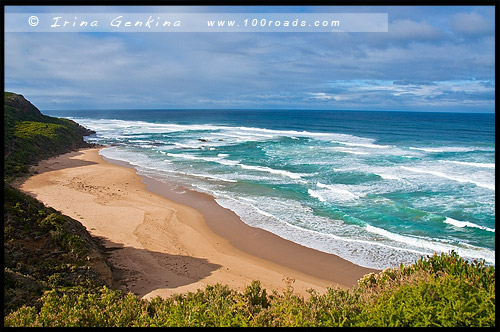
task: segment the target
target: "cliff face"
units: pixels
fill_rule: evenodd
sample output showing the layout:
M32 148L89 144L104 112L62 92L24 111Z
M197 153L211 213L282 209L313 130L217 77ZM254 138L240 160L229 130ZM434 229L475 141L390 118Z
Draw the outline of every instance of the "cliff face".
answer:
M33 105L21 95L8 92L4 92L4 157L5 161L4 172L6 178L9 179L23 174L28 172L29 166L41 160L79 148L91 146L83 140L83 136L91 135L95 133L68 119L56 118L44 115Z

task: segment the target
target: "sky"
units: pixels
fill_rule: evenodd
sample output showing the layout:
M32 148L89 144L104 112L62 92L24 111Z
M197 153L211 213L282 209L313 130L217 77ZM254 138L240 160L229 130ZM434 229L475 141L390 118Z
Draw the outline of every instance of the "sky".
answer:
M23 95L41 110L104 109L306 109L415 111L470 112L495 112L495 8L491 6L234 6L95 7L5 6L5 14L14 13L167 13L388 13L388 32L44 32L5 32L5 49L4 76L5 90Z

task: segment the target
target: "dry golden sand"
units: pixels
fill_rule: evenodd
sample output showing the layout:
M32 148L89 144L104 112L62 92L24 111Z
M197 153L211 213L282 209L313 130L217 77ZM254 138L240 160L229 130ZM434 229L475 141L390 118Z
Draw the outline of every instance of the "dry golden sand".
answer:
M194 192L171 184L160 183L151 179L139 177L134 169L105 161L95 148L68 153L42 162L35 169L39 172L20 185L20 189L48 205L81 222L92 235L102 238L110 253L110 260L116 272L117 286L147 299L157 296L167 297L174 293L192 291L210 284L221 283L242 291L253 280L260 280L263 286L269 290L285 290L284 278L294 279L293 287L295 292L307 296L306 290L312 288L321 293L331 286L352 287L363 274L375 271L355 265L334 255L324 253L298 245L267 232L244 224L232 211L220 207L211 196Z

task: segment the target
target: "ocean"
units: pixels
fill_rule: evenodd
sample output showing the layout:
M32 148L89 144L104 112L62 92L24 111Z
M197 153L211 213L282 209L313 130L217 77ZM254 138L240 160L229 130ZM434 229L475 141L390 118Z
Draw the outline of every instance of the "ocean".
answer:
M142 175L212 195L220 205L233 211L248 225L261 228L302 245L339 256L361 266L379 269L413 263L420 257L453 250L466 259L484 259L488 264L495 265L495 114L357 111L293 110L95 110L74 111L43 111L47 115L69 118L97 132L86 141L108 146L99 152L105 157L130 163Z

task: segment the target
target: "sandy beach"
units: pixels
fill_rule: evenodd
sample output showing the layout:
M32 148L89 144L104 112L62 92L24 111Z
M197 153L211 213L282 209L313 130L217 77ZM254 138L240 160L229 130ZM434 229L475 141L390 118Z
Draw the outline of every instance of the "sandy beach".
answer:
M235 289L242 290L254 280L261 280L262 286L270 290L283 291L286 287L285 279L295 280L292 284L294 292L307 296L307 289L314 289L321 293L329 287L337 286L347 288L354 286L364 274L377 271L358 266L336 256L308 248L283 239L269 232L246 225L233 212L218 205L213 197L171 184L140 177L134 169L106 161L98 153L98 147L69 153L41 162L36 168L37 173L20 185L20 189L48 205L81 222L93 236L101 237L110 254L110 260L115 270L116 287L146 299L158 296L167 297L174 293L192 291L216 283L226 284Z

